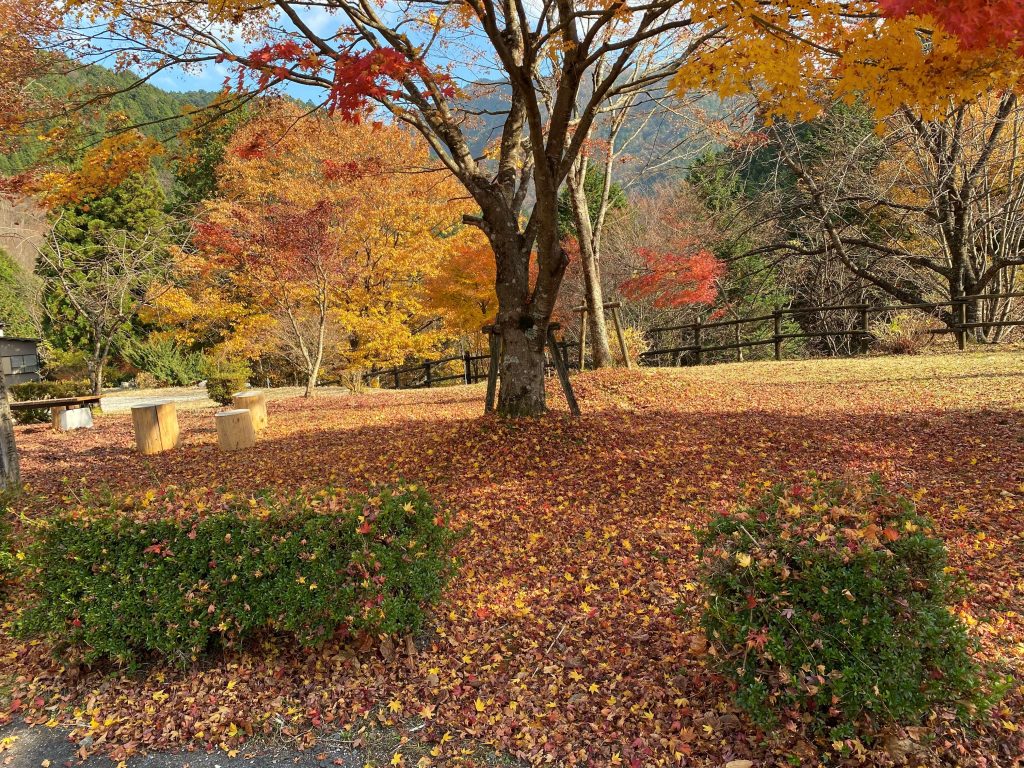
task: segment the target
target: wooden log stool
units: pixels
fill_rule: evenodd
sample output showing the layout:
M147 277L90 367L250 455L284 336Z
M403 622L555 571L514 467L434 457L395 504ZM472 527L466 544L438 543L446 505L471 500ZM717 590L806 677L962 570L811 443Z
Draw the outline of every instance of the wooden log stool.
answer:
M180 435L175 405L172 401L158 401L134 406L131 410L137 448L142 455L152 455L176 448L180 442Z
M251 448L255 445L256 437L252 418L248 409L235 409L216 413L216 419L219 448L223 451L231 451Z
M235 409L246 409L249 411L254 430L258 432L268 426L268 420L266 406L266 398L264 393L257 390L251 390L233 394L233 405Z

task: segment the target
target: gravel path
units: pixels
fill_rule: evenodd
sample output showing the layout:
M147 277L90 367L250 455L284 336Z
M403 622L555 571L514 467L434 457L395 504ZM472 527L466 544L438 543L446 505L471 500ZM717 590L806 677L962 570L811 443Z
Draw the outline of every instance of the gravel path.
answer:
M215 407L219 405L209 398L205 388L193 387L173 387L153 389L116 389L105 392L101 401L101 409L104 414L128 413L134 406L159 400L169 400L175 402L178 409L183 410ZM274 400L301 396L304 391L302 387L282 387L261 390L266 393L268 400ZM330 395L346 394L348 390L342 387L321 387L316 390L317 394Z

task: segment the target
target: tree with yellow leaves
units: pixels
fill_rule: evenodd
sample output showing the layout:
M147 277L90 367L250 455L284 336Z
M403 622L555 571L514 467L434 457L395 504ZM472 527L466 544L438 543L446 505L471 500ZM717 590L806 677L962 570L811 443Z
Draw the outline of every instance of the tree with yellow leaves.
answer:
M197 282L166 295L160 309L162 322L178 322L182 307L197 313L200 320L218 326L224 348L253 357L272 349L290 360L304 374L307 397L313 393L326 360L347 370L402 362L407 355L428 351L434 342L433 334L421 332L428 323L422 300L424 282L436 271L450 244L445 235L460 217L462 208L452 202L458 191L448 173L429 169L428 149L409 132L396 126L346 122L322 115L304 120L298 106L277 102L234 134L218 172L219 196L202 207L196 242L201 262L192 266ZM184 332L195 331L195 318Z

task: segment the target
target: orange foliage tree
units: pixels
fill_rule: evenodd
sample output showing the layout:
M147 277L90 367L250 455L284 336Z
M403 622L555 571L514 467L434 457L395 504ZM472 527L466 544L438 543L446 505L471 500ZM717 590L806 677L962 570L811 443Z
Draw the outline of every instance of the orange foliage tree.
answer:
M429 163L427 147L406 130L393 126L345 122L322 116L301 121L298 107L276 103L268 112L237 131L218 172L220 196L204 205L196 235L200 258L185 260L195 279L190 285L167 294L158 313L163 323L179 327L193 339L198 327L216 325L223 348L253 357L274 348L304 372L307 396L313 392L326 359L352 371L369 365L401 362L407 354L427 351L436 339L420 330L424 327L423 285L447 255L451 241L443 236L457 221L462 209L451 201L458 191L448 173L423 170ZM201 298L211 293L218 294L211 303Z
M494 321L498 303L494 287L495 279L494 256L485 238L475 229L464 229L456 236L434 275L428 280L426 302L432 310L439 313L446 329L471 344L474 339L479 341L481 326Z

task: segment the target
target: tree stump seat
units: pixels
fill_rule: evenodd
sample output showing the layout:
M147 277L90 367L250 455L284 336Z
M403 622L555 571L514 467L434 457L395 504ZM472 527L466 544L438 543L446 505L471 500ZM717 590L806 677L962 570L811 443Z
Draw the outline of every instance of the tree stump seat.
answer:
M235 408L231 410L219 412L215 416L217 427L219 448L223 451L231 451L247 449L255 446L256 438L252 417L248 409Z
M233 408L238 409L244 409L249 411L254 430L258 432L267 427L268 423L265 392L257 390L249 390L233 394Z
M142 455L152 455L176 448L180 442L180 434L175 405L172 401L157 401L133 406L131 410L137 448Z

